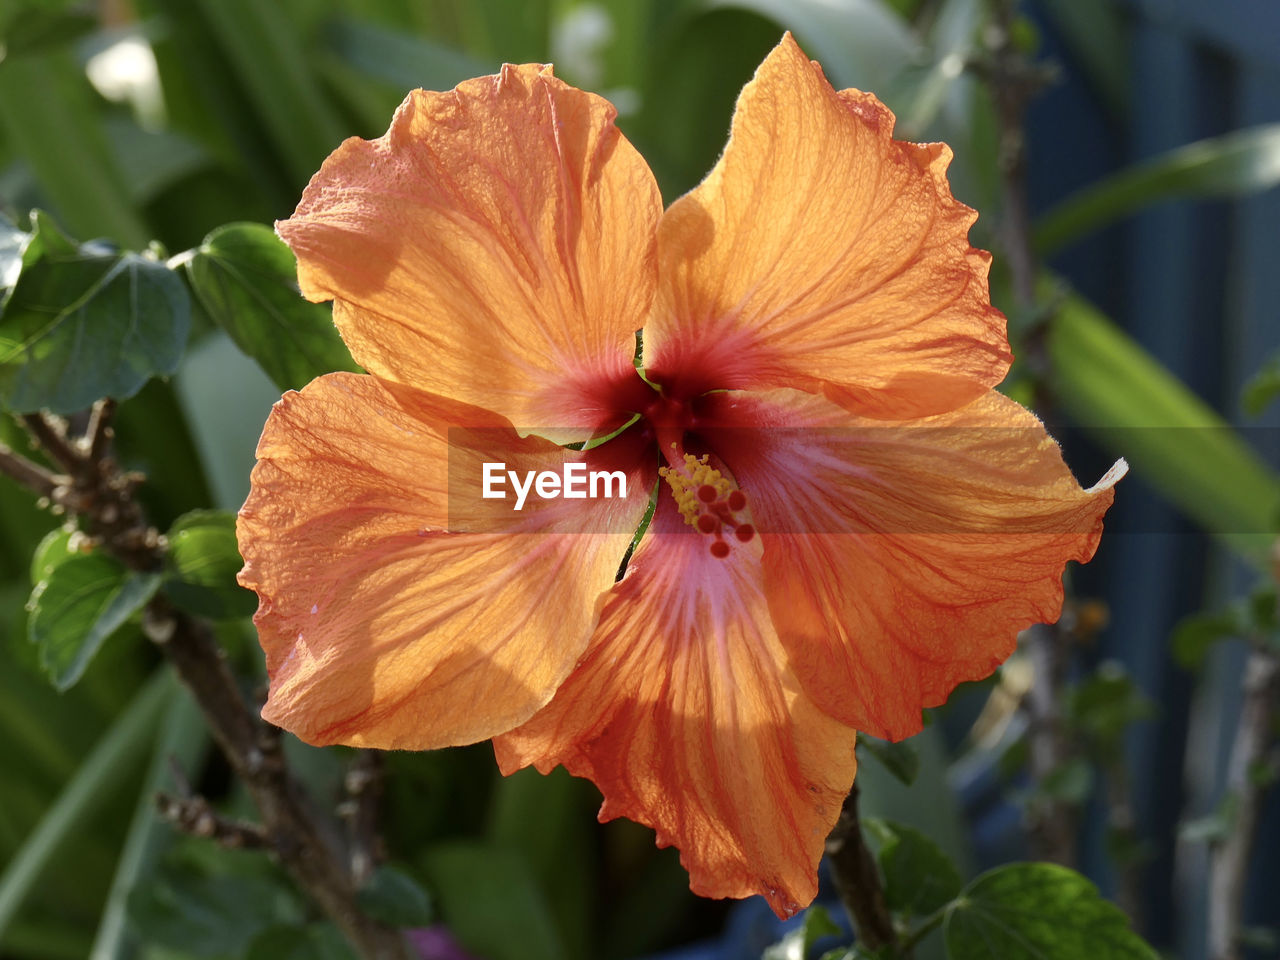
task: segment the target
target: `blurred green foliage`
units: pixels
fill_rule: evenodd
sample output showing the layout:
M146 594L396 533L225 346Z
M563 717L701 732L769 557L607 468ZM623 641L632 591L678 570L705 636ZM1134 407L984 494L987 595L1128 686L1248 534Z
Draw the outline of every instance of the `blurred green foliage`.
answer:
M408 87L444 88L508 62L553 60L564 79L610 96L669 201L696 184L722 150L736 93L786 27L838 84L876 91L899 115L899 136L951 143L955 192L982 212L972 242L991 248L1000 216L998 147L989 95L965 66L982 55L988 8L978 0L143 0L85 5L65 0L8 0L0 5L0 192L10 223L0 226L0 405L16 415L45 408L74 417L102 394L121 399L116 438L120 459L149 478L141 492L152 521L169 533L169 567L154 576L133 575L101 555L80 555L26 491L0 477L0 942L14 960L348 957L347 948L263 857L175 838L153 813L153 792L173 788L170 762L232 812L253 813L209 748L199 717L142 638L135 612L159 588L173 603L212 620L248 687L262 680L229 514L244 496L256 437L273 398L327 370L355 368L321 307L298 297L291 255L265 225L289 214L310 174L345 136L379 136ZM654 851L651 833L628 822L594 825L595 790L563 774L497 777L486 746L430 754L389 756L384 834L396 865L365 890L370 910L410 926L443 919L476 954L496 960L628 958L716 929L724 908L692 898L674 851ZM1048 352L1047 370L1017 369L1012 385L1034 378L1062 411L1117 451L1189 516L1255 563L1263 561L1280 507L1280 483L1228 424L1092 306L1044 278L1045 319L1013 316L1015 354ZM953 957L983 956L979 943L1042 947L1069 907L1074 927L1105 926L1123 957L1149 955L1084 879L1042 865L1002 868L967 884L919 824L873 823L892 908L938 926ZM1086 189L1048 213L1036 230L1041 251L1057 250L1136 210L1171 197L1242 195L1280 182L1280 135L1270 126L1194 144ZM1126 109L1123 30L1108 2L1043 4L1120 120ZM1074 691L1072 721L1111 752L1143 706L1123 680L1103 677ZM317 797L333 797L346 754L289 746ZM920 760L909 746L866 745L885 765L863 764L868 791L887 776L915 780ZM1187 625L1177 645L1187 663L1244 621L1220 616ZM1248 405L1258 411L1280 391L1274 361L1252 386ZM830 927L817 913L779 956L798 957ZM13 417L2 417L0 443L36 457ZM992 282L997 305L1012 302L999 261Z

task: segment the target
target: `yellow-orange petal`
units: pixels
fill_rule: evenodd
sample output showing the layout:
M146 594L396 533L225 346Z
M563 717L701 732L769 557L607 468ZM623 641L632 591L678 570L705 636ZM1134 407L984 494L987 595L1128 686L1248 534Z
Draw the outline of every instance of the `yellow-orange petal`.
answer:
M855 772L854 731L818 711L790 674L787 657L772 628L763 593L758 544L736 545L728 560L712 558L705 539L684 523L669 496L662 496L651 530L636 551L624 579L614 589L584 658L548 706L515 731L495 739L496 753L504 773L533 763L544 773L562 763L571 773L593 779L605 797L599 818L627 817L655 828L659 846L678 846L694 892L709 897L765 896L779 916L791 916L817 895L817 864Z
M865 416L898 419L945 412L972 400L1002 380L1011 360L1003 316L988 302L988 253L971 248L966 235L977 213L953 199L945 175L952 154L944 144L920 145L892 140L893 114L873 96L854 90L836 92L788 34L765 60L739 97L727 150L705 181L669 208L659 227L660 288L653 321L645 332L646 367L656 382L688 381L688 395L715 388L788 387L824 394L840 405Z
M335 299L335 320L355 359L370 373L497 412L523 428L596 427L614 420L608 386L620 378L633 380L634 335L650 308L655 280L654 238L662 201L648 166L614 125L615 110L606 100L569 86L552 75L549 65L504 66L499 75L465 81L449 93L413 91L399 108L387 134L375 141L348 139L329 157L309 184L293 216L276 227L297 255L301 291L310 300Z
M1063 462L1059 449L1033 414L994 391L956 412L895 425L855 417L821 398L792 391L776 391L764 396L718 394L708 416L735 428L717 433L711 442L747 494L764 546L764 573L773 619L805 689L825 711L867 733L897 739L919 731L922 708L941 704L959 682L984 678L1013 651L1018 631L1034 623L1056 621L1062 604L1061 574L1067 560L1087 562L1096 550L1114 484L1127 469L1122 460L1094 487L1082 490Z
M479 480L482 461L504 462L513 470L557 469L566 456L579 456L536 438L520 439L495 416L362 375L330 374L276 403L260 441L250 496L238 516L237 535L246 564L239 580L261 597L255 621L266 656L271 691L262 715L310 743L422 749L482 740L521 723L549 700L585 647L630 538L646 506L648 487L636 483L627 500L529 500L517 516L510 501L472 501L460 479ZM452 515L485 532L445 532Z

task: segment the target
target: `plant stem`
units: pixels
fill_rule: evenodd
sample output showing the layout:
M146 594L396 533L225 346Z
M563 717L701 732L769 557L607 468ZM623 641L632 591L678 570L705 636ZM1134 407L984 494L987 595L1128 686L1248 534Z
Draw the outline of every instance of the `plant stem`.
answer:
M67 482L66 478L60 477L41 465L27 459L14 451L7 445L0 443L0 471L34 492L39 496L52 498L56 489Z
M1068 633L1057 625L1035 625L1027 631L1026 644L1034 673L1034 679L1026 700L1031 719L1028 735L1030 740L1030 769L1033 780L1041 785L1068 760L1068 745L1064 730L1061 707L1067 666ZM1030 837L1037 858L1072 867L1076 860L1075 837L1075 813L1071 806L1058 797L1042 795L1033 800L1030 809Z
M105 398L96 403L93 407L85 434L85 442L87 449L87 458L92 462L100 462L106 458L114 432L112 424L116 406L115 399Z
M1265 770L1274 739L1277 700L1280 696L1280 655L1259 641L1255 645L1245 666L1243 680L1244 697L1229 764L1227 791L1236 798L1234 822L1226 838L1214 848L1211 859L1208 896L1209 954L1212 960L1240 960L1242 951L1239 939L1242 923L1244 897L1261 804L1268 785L1276 776L1276 769Z
M845 800L839 817L826 842L826 850L837 890L844 906L854 925L860 946L872 951L893 942L896 936L891 917L886 903L877 865L863 838L858 810L859 788L855 782Z
M69 472L82 466L83 459L67 440L63 425L53 417L43 412L23 415L21 419L32 437L53 460Z
M408 946L399 932L368 917L358 903L358 882L337 825L321 816L285 763L278 730L262 722L246 704L221 650L207 624L173 608L159 595L144 608L143 631L163 651L194 698L217 744L258 805L263 842L344 934L364 960L409 960ZM142 478L123 472L109 454L113 403L107 399L94 406L84 437L72 442L60 422L42 413L23 416L24 423L49 456L66 469L68 477L57 477L5 449L0 465L26 485L53 500L55 506L83 518L88 531L104 551L133 570L152 571L163 568L165 547L159 533L149 525L133 493Z
M1027 155L1024 123L1026 108L1050 76L1045 69L1028 60L1013 44L1013 24L1016 13L1016 0L995 0L989 57L980 65L995 102L999 131L999 156L1002 200L1001 243L1011 278L1015 308L1028 315L1036 308L1036 284L1039 267L1035 256L1027 184ZM1067 760L1067 744L1063 729L1061 707L1069 653L1068 632L1057 626L1033 626L1024 635L1035 678L1026 703L1030 712L1030 762L1033 779L1040 784ZM1071 867L1076 862L1074 813L1067 804L1053 797L1041 797L1032 805L1031 841L1037 857ZM1044 369L1044 342L1032 341L1028 350L1033 369Z
M148 605L143 629L160 645L202 709L216 741L257 804L270 847L298 883L313 897L367 960L408 960L407 948L398 933L370 919L358 906L356 884L346 866L335 829L327 829L301 786L286 767L278 733L265 725L248 711L221 651L205 624L169 607L159 597Z
M930 933L942 924L949 913L956 905L956 900L946 904L927 917L918 927L903 938L898 945L898 953L905 958L910 957L916 946Z
M340 808L340 812L347 824L350 871L357 882L363 883L371 877L375 868L384 857L377 829L377 819L383 791L383 765L381 756L372 750L361 750L347 771L344 780L344 789L347 796Z

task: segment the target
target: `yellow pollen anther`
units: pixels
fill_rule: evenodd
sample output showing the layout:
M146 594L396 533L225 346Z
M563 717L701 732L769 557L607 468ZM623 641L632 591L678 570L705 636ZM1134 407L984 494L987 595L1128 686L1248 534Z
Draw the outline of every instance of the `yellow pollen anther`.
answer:
M728 535L740 543L750 542L755 536L755 528L742 513L747 508L747 497L717 470L708 465L708 456L697 458L684 453L682 463L676 456L678 449L673 443L669 466L660 468L659 472L672 490L678 510L684 520L698 532L708 536L707 548L712 556L722 560L727 559L733 550Z
M697 528L699 515L703 513L706 503L699 498L700 487L708 486L714 489L716 495L711 499L724 499L732 489L731 483L717 470L708 465L706 455L698 458L686 453L683 458L683 466L659 467L659 475L665 479L672 491L680 514L688 524Z

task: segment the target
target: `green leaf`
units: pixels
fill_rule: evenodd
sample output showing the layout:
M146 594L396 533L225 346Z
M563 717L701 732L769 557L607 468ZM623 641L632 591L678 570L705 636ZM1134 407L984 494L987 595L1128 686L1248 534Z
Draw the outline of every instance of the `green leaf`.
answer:
M1280 625L1280 596L1275 588L1270 586L1264 586L1253 590L1248 599L1247 608L1250 625L1259 630L1268 631L1277 629Z
M92 820L120 784L130 782L135 775L135 766L145 755L146 748L153 742L156 722L175 691L173 676L169 671L159 671L133 698L129 704L100 739L41 819L37 828L26 837L0 873L0 941L9 942L5 933L33 886L56 853L77 829Z
M590 956L594 952L589 943L591 919L600 915L599 888L590 865L593 859L592 814L598 807L598 794L588 783L560 768L545 776L528 767L498 780L492 788L486 838L496 845L522 854L534 877L546 895L552 915L565 940L566 960Z
M1186 843L1218 842L1226 839L1236 827L1240 797L1236 792L1227 792L1212 812L1204 816L1188 820L1181 824L1178 831L1179 838Z
M96 242L76 248L46 217L37 216L33 234L23 254L24 266L0 317L0 402L21 413L44 408L63 414L82 410L104 395L124 399L136 393L152 376L173 373L181 357L190 326L190 302L182 283L160 262L131 253L119 254Z
M179 518L167 534L168 546L163 591L176 605L195 614L217 620L250 616L256 608L257 597L237 583L236 576L243 565L237 546L234 515L216 511L192 511Z
M349 65L404 92L416 88L432 90L449 90L465 79L495 72L497 65L478 60L465 53L401 31L390 30L374 24L348 17L338 17L327 27L324 38L332 51ZM389 125L391 117L387 116L383 121Z
M1175 629L1171 640L1173 656L1184 669L1194 670L1200 667L1212 646L1220 640L1243 635L1244 626L1234 612L1222 613L1201 613L1190 615L1181 620Z
M907 65L900 80L884 92L899 109L895 138L911 140L923 140L939 114L946 110L944 119L950 123L940 130L954 145L959 138L972 136L970 111L964 97L964 86L974 81L964 68L973 54L977 36L984 19L984 6L977 0L946 0L940 6L928 32L929 56L921 66Z
M268 227L259 224L239 223L225 225L211 232L186 261L187 273L203 307L245 353L255 359L281 389L300 389L318 375L336 370L358 370L334 326L329 305L309 303L300 296L296 279L296 264L292 252Z
M188 137L163 129L155 130L144 128L130 117L114 115L105 119L103 127L114 157L121 168L128 171L130 195L134 203L141 207L153 201L167 189L186 178L212 165L214 159L207 151Z
M1129 921L1119 909L1102 899L1093 884L1073 870L1047 863L1025 863L1002 866L983 874L970 883L944 919L944 936L950 960L1156 960L1157 953L1129 928Z
M940 909L959 894L964 883L956 867L935 842L919 830L904 824L877 818L866 818L864 824L880 842L878 857L885 885L886 903L893 912L923 917Z
M1241 406L1250 417L1259 417L1270 404L1280 396L1280 353L1274 356L1247 381L1242 389L1241 398Z
M419 927L429 925L434 919L430 898L417 881L404 871L390 866L380 866L358 893L358 902L366 914L375 920L393 927Z
M1099 664L1097 670L1069 690L1065 702L1066 719L1071 728L1087 737L1096 752L1101 752L1105 756L1118 749L1130 724L1150 719L1155 715L1155 705L1138 689L1120 662L1108 660Z
M23 265L23 251L29 239L29 234L19 229L0 215L0 306L16 283Z
M1104 446L1126 458L1135 471L1208 532L1254 562L1266 565L1276 516L1280 515L1280 479L1225 421L1141 347L1083 299L1070 294L1062 299L1050 326L1048 339L1055 397L1065 410Z
M199 776L212 743L204 716L187 689L177 689L154 731L155 744L148 769L137 787L137 800L108 894L104 904L88 960L133 960L136 953L135 937L127 921L127 906L130 892L149 880L163 851L174 837L173 826L161 818L155 801L156 793L171 783L176 767L192 780Z
M32 558L30 572L31 582L33 586L48 578L54 569L70 558L81 555L80 545L85 542L85 537L72 527L63 526L55 529L46 534L37 546Z
M1280 124L1267 124L1192 143L1102 179L1063 200L1040 218L1035 229L1035 247L1045 257L1105 226L1153 204L1180 197L1234 197L1260 192L1280 184Z
M347 131L333 106L325 97L312 71L306 48L285 6L256 0L197 0L196 4L209 26L210 40L219 47L236 69L232 78L240 83L296 182L305 182L318 168L325 156L338 145Z
M99 552L71 558L54 567L49 576L36 584L28 604L28 637L39 649L41 663L57 689L66 690L77 682L102 644L154 595L160 581L159 575L132 572L116 561Z
M71 42L93 31L98 25L97 18L86 10L74 6L38 5L18 4L0 27L0 39L3 43L6 59L41 53L49 48L64 47Z
M148 884L136 888L128 903L128 916L144 942L179 950L184 957L243 957L250 944L264 929L302 921L300 905L280 877L246 869L236 859L246 856L215 849L207 858L211 863L189 862L175 855L166 860Z
M1131 867L1150 861L1157 852L1154 844L1145 840L1138 836L1133 826L1108 826L1104 836L1104 849L1115 866L1122 867Z
M1026 768L1029 760L1029 745L1026 737L1020 737L1011 742L998 758L996 766L999 776L1006 781L1012 780Z
M274 926L263 931L254 938L244 955L244 960L359 960L337 928L329 924L314 924L303 927L297 926Z
M837 89L850 87L883 92L905 67L919 59L920 47L905 21L879 0L706 0L709 7L746 9L773 20L796 33L807 54L821 63L826 74Z
M127 181L115 163L103 131L97 99L82 70L69 53L57 52L33 57L5 57L0 75L0 129L7 144L25 161L52 205L74 231L85 236L109 236L119 243L139 249L147 243L149 231L130 202Z
M815 906L807 910L800 925L785 935L782 940L766 948L760 960L806 960L810 950L820 938L841 935L844 931L832 921L827 911L822 906Z
M32 266L44 257L57 258L74 257L80 249L78 244L61 231L53 217L43 210L37 209L30 213L31 231L22 252L22 269Z
M1250 926L1242 928L1239 933L1239 941L1242 946L1264 952L1269 951L1274 954L1280 947L1280 930L1273 927Z
M442 920L467 950L490 960L563 960L566 954L561 934L554 922L547 900L522 857L502 848L484 844L462 841L432 848L424 858L424 867L432 882Z
M1124 118L1129 112L1131 65L1129 34L1124 10L1112 0L1042 0L1038 10L1047 15L1070 50L1072 58L1081 68L1086 78L1114 116Z
M1083 805L1092 791L1095 779L1093 769L1088 761L1080 757L1074 757L1058 765L1043 778L1028 795L1028 799L1035 796L1045 796L1061 802L1075 806Z
M858 746L870 753L897 779L905 785L910 786L915 780L920 768L919 754L914 745L907 741L895 742L885 741L862 734L858 741Z

